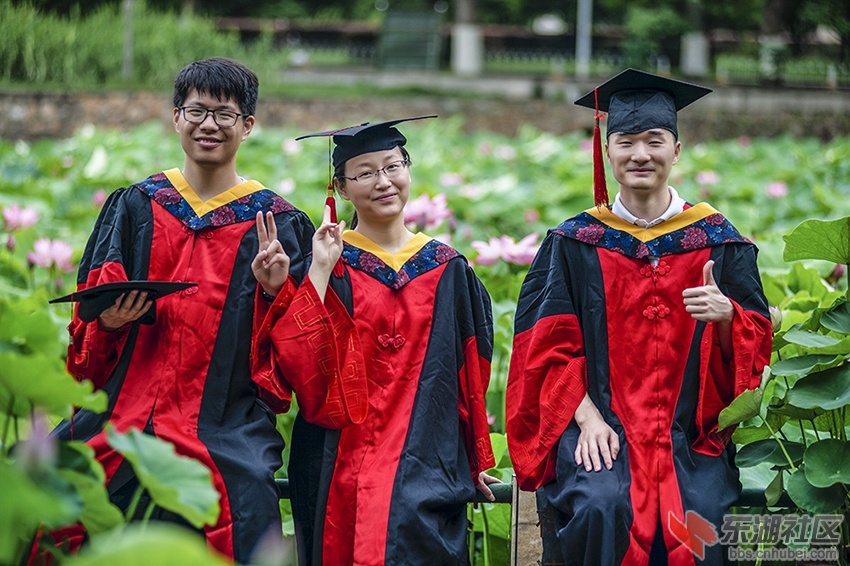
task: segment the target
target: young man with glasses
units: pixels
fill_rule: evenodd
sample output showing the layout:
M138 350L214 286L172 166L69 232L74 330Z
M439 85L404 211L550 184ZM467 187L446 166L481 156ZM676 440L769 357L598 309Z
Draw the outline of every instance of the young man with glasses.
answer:
M110 396L109 410L101 415L82 410L56 430L60 437L85 441L93 447L106 472L109 495L115 503L126 509L139 483L127 461L106 442L105 424L120 432L136 428L174 444L179 454L201 460L211 471L222 509L217 523L203 527L210 546L239 563L247 563L262 536L281 537L281 521L274 472L280 468L283 442L275 427L275 414L289 409L290 395L278 387L279 367L272 359L270 344L255 339L264 322L284 310L304 274L314 228L306 215L258 182L240 177L235 166L238 149L254 128L258 85L256 74L238 62L220 57L195 62L182 69L175 80L173 123L185 154L183 167L166 170L112 194L104 206L85 249L78 276L79 291L105 284L125 283L124 291L98 315L82 320L78 308L69 327L71 338L66 366L77 379L88 379ZM143 280L198 284L157 298L132 282ZM81 542L84 534L79 527L53 534L57 543L68 537L72 544Z

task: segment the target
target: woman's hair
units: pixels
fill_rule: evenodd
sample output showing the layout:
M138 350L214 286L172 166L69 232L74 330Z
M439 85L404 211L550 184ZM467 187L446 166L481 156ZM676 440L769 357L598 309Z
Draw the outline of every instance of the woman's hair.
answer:
M348 180L345 176L345 166L347 162L343 162L334 169L333 177L339 185L345 185ZM400 149L403 159L408 162L408 166L413 165L408 151L402 146L396 146ZM358 222L356 210L355 210L348 228L353 229L357 226Z
M182 107L192 88L200 94L212 95L222 101L232 99L237 102L242 113L251 115L255 113L258 96L259 83L256 74L244 65L232 59L217 57L193 62L182 69L178 74L174 83L173 103L175 107Z

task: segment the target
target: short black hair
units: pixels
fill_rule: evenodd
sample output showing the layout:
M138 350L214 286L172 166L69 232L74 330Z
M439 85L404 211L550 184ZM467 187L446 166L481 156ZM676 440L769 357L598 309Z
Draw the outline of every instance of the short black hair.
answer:
M182 107L190 91L194 89L200 94L207 94L222 100L232 99L237 102L242 113L251 115L255 113L258 95L259 83L256 74L243 64L228 58L216 57L193 62L182 69L175 79L173 101L175 107Z

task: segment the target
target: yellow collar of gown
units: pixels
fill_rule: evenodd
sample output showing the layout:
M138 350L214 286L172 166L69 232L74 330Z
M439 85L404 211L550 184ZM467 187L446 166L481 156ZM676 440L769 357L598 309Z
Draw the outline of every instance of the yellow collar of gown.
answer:
M216 209L238 199L266 188L256 180L247 180L240 183L206 201L202 201L182 174L179 169L175 168L163 172L172 184L192 208L195 213L199 218Z
M668 219L650 228L644 228L628 222L619 217L606 208L591 208L585 212L612 228L628 233L640 241L645 243L664 235L681 229L718 212L707 203L699 203Z
M371 253L376 256L393 269L398 272L406 262L425 245L433 239L422 233L418 233L400 250L396 254L392 254L382 248L367 237L353 230L350 230L343 233L343 240L349 244Z

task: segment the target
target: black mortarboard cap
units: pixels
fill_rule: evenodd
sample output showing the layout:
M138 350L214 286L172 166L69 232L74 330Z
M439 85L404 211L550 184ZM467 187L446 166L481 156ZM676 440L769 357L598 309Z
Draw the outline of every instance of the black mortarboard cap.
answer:
M331 160L333 167L337 168L352 158L367 153L394 149L405 145L407 140L403 134L394 126L402 122L431 118L437 118L436 114L398 119L374 124L367 122L358 125L299 136L296 140L314 137L327 137L333 141L334 147ZM329 177L327 189L326 205L330 207L331 213L331 221L336 223L336 211L333 194L332 172Z
M630 68L623 71L578 99L575 104L596 110L593 145L594 201L597 207L610 206L605 179L599 122L604 112L608 112L606 136L615 133L635 134L654 128L668 129L678 140L677 111L711 92L708 88Z
M402 122L431 118L437 118L436 114L398 119L374 124L367 122L361 124L340 129L308 134L295 138L299 140L312 137L323 137L332 136L334 146L332 161L334 168L338 167L350 159L359 155L376 151L388 150L405 145L407 140L403 134L394 126Z
M633 69L626 69L577 100L575 104L608 113L606 135L616 132L631 134L654 128L661 128L669 130L678 138L677 123L677 111L713 91L705 87Z
M85 322L92 322L105 310L114 304L120 295L135 290L147 292L149 299L154 299L197 285L197 283L190 282L155 281L145 280L134 280L105 283L50 300L49 303L73 302L79 302L78 317ZM151 308L138 322L145 324L152 324L155 320L155 303Z

